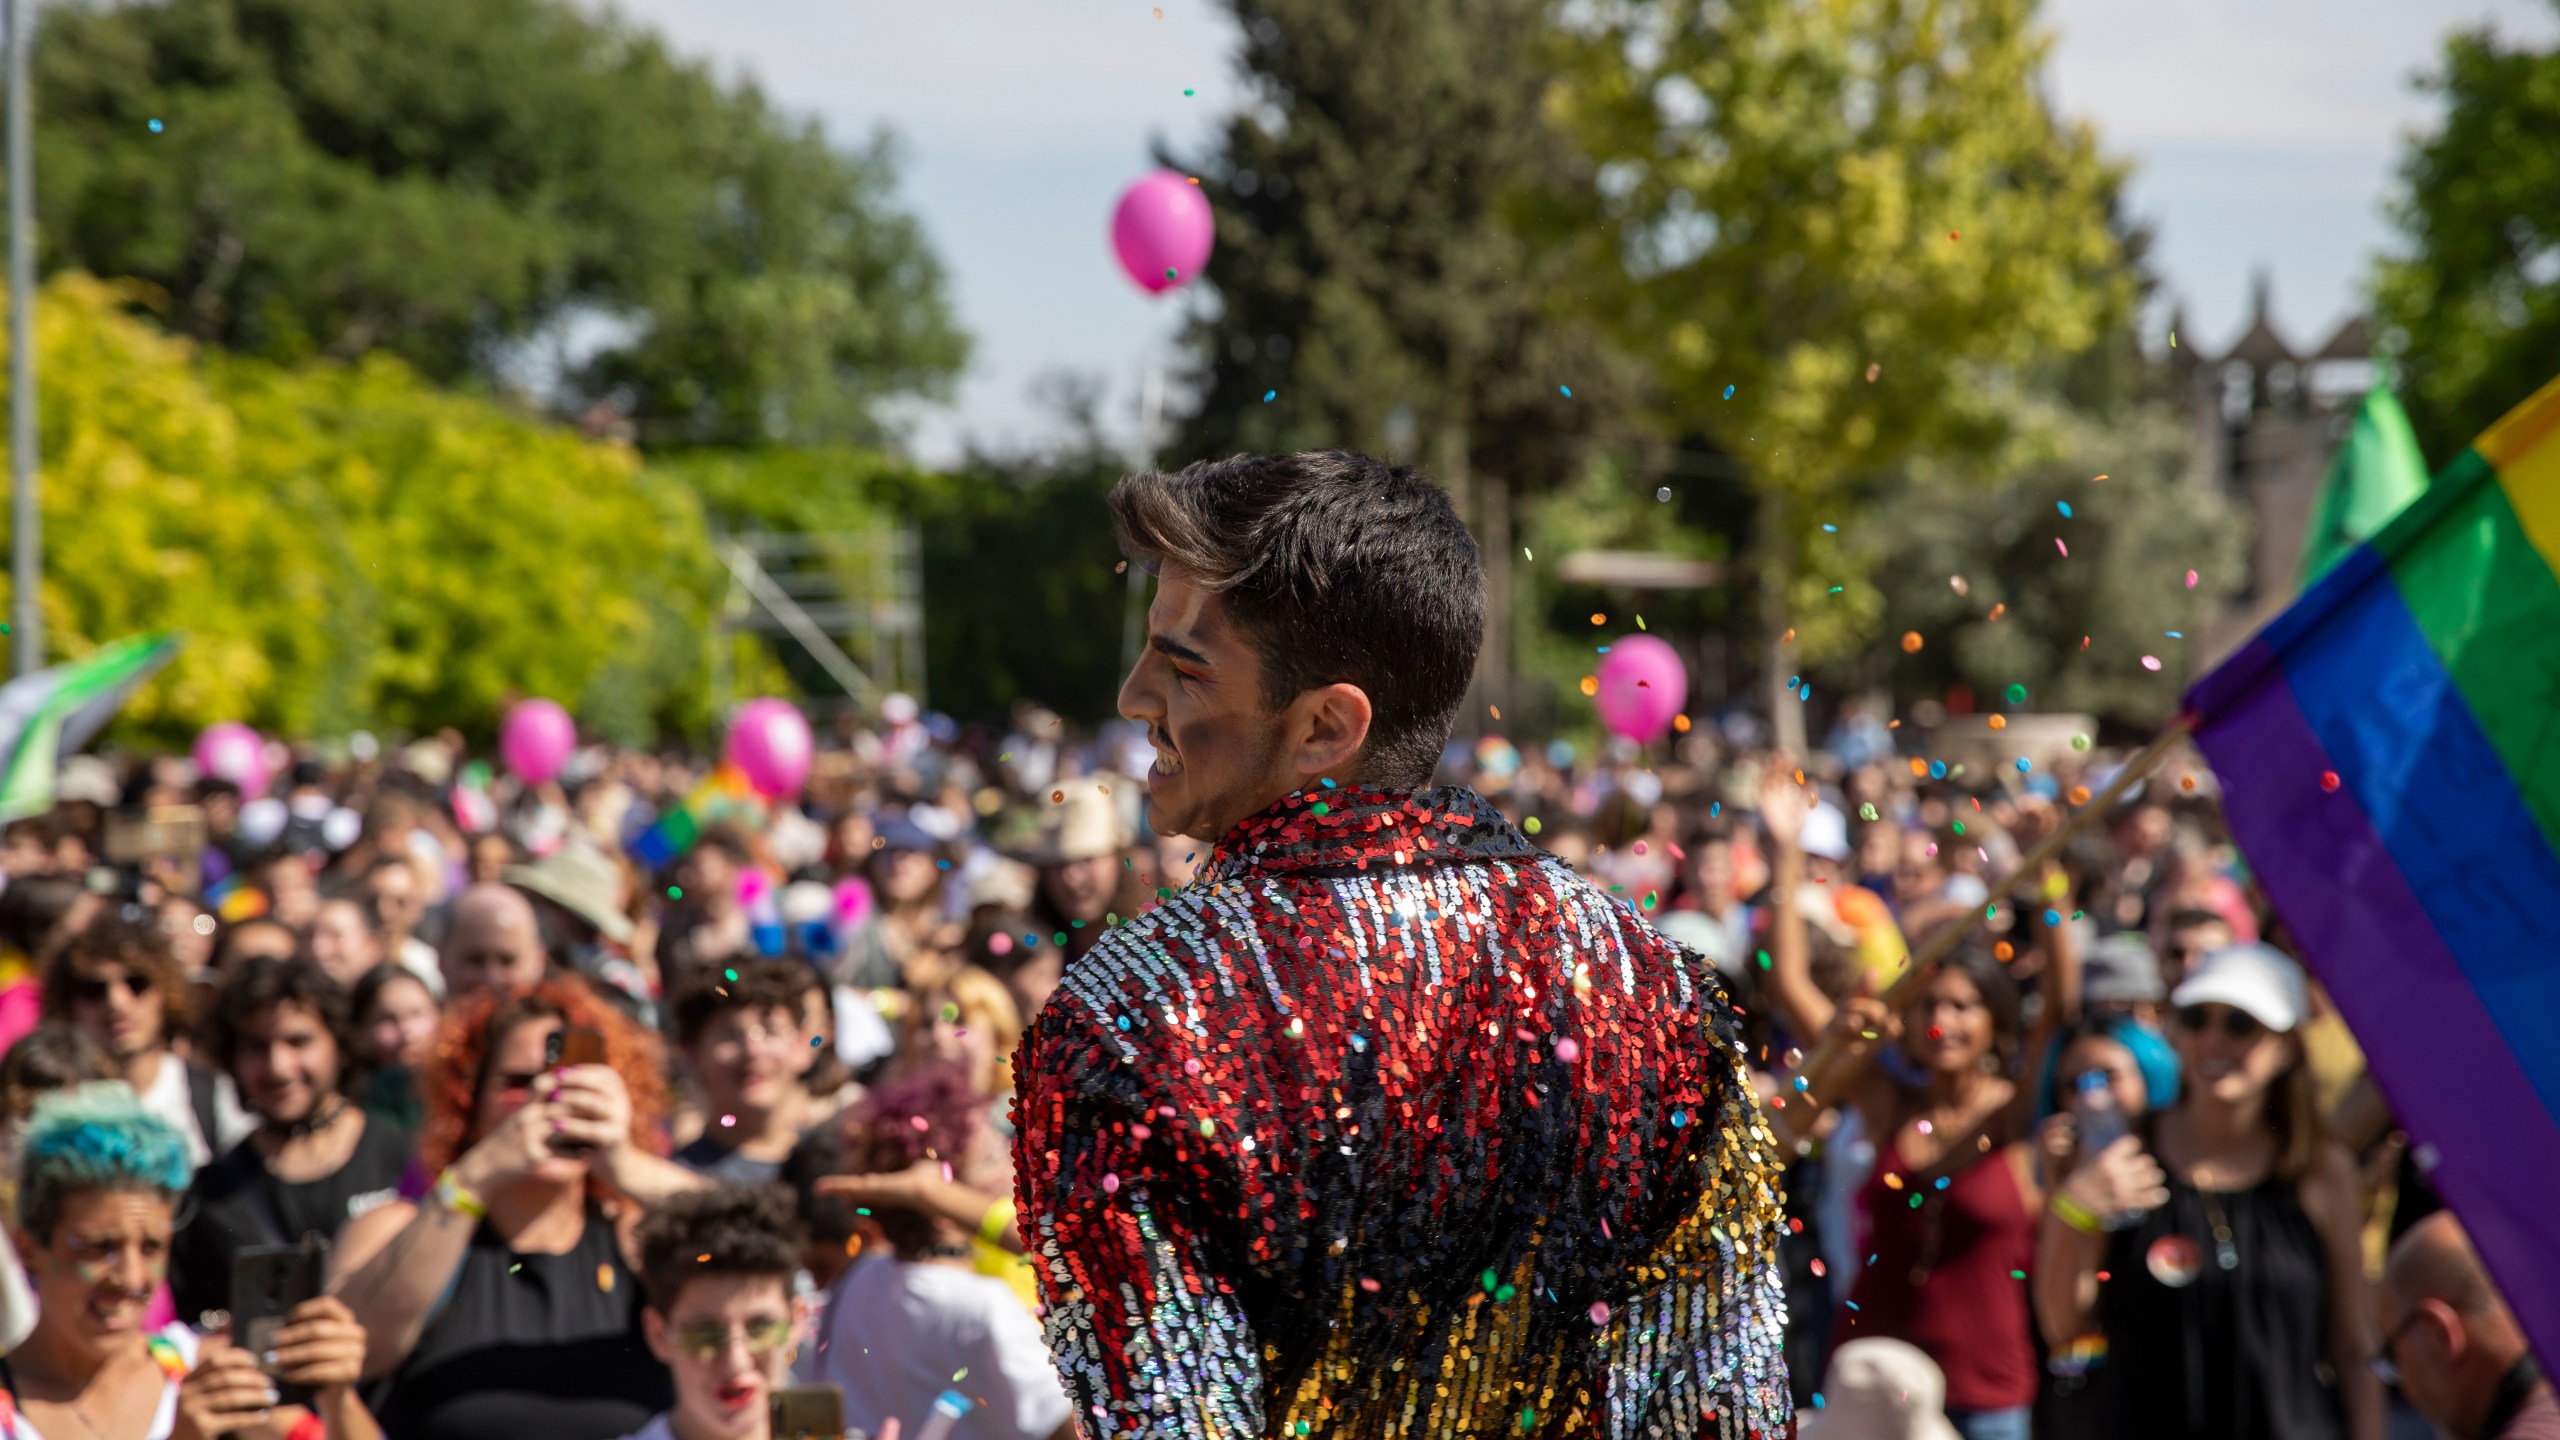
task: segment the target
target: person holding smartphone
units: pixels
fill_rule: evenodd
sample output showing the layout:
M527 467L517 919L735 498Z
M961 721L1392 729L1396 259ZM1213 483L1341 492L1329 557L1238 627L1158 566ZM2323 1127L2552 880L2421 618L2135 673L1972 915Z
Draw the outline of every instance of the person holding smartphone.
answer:
M706 1182L657 1154L664 1102L658 1042L574 977L554 977L521 996L483 989L458 1004L425 1079L429 1115L421 1139L422 1171L438 1176L427 1198L385 1205L349 1223L339 1240L335 1288L368 1329L365 1376L385 1380L381 1408L392 1440L612 1440L639 1427L672 1400L668 1378L643 1341L635 1232L645 1210Z
M258 1119L258 1130L196 1176L173 1252L171 1285L179 1316L191 1319L209 1311L233 1309L230 1293L231 1258L245 1246L294 1246L310 1236L332 1244L348 1220L394 1200L414 1147L408 1135L372 1118L351 1098L361 1093L366 1068L344 991L314 958L253 958L225 984L217 1001L209 1038L212 1055Z
M292 1307L263 1355L232 1346L220 1331L202 1338L182 1323L149 1327L145 1307L165 1277L176 1202L189 1176L184 1139L171 1124L143 1108L122 1084L101 1082L46 1097L38 1103L25 1139L12 1241L27 1264L40 1307L35 1331L0 1360L0 1430L12 1440L284 1440L380 1440L381 1431L355 1390L366 1340L345 1304L322 1296ZM308 1408L283 1404L282 1386L305 1388Z
M639 1230L640 1275L647 1300L642 1319L648 1347L672 1375L675 1402L626 1440L771 1440L771 1411L807 1325L806 1305L792 1294L799 1257L799 1227L790 1191L762 1185L704 1190L676 1197L654 1211Z

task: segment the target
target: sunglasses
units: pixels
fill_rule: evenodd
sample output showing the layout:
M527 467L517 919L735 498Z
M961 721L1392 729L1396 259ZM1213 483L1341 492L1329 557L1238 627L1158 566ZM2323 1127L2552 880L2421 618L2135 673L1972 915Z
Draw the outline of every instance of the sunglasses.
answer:
M708 1322L682 1327L675 1333L679 1352L696 1361L706 1362L718 1359L726 1353L734 1337L742 1339L748 1356L755 1360L765 1359L781 1348L789 1338L790 1324L787 1319L759 1318L734 1326L726 1322Z
M2227 1038L2236 1041L2254 1040L2266 1027L2258 1020L2242 1010L2223 1008L2221 1030ZM2209 1033L2215 1007L2204 1005L2189 1005L2175 1011L2176 1021L2181 1028L2200 1034Z
M2368 1358L2367 1364L2372 1373L2385 1384L2396 1388L2402 1384L2402 1377L2393 1355L2397 1343L2422 1316L2424 1311L2414 1309L2383 1337L2375 1354Z
M85 977L75 980L72 988L76 999L88 1003L103 1003L108 1000L112 991L120 987L129 998L138 999L152 992L153 984L149 976L129 973L115 978Z

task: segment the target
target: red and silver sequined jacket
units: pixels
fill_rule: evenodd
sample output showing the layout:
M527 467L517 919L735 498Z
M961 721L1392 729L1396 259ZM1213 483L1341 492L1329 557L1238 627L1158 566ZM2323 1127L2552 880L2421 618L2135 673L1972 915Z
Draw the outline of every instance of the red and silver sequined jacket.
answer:
M1733 1016L1710 968L1651 929L1634 909L1542 853L1471 790L1394 794L1323 789L1291 797L1229 833L1195 883L1074 960L1017 1057L1019 1210L1047 1303L1048 1337L1086 1435L1114 1437L1743 1437L1787 1433L1776 1154L1744 1075Z

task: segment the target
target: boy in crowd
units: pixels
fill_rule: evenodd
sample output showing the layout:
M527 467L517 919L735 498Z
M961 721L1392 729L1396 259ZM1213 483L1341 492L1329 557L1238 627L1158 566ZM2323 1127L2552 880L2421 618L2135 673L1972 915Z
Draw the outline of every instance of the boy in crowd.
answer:
M816 984L815 973L802 964L747 959L731 968L706 970L692 978L674 1001L675 1040L701 1089L704 1125L701 1135L671 1158L715 1182L757 1185L775 1180L800 1137L809 1102L802 1083L808 1046L801 1019L802 997Z
M639 1230L640 1268L647 1301L642 1317L646 1343L673 1374L675 1404L625 1440L769 1440L769 1404L805 1326L806 1311L791 1295L800 1255L791 1195L777 1186L715 1188L676 1195L654 1210Z

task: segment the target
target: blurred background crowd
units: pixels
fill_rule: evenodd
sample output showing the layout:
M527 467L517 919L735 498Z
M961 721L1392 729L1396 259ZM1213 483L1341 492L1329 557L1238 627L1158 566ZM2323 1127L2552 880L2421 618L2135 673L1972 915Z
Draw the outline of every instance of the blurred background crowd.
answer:
M1144 828L1144 736L1118 724L1084 733L1027 704L1007 730L961 727L898 696L823 735L798 799L765 800L723 761L590 745L532 786L441 737L290 750L252 794L170 757L76 757L50 810L0 831L0 1100L21 1185L18 1246L61 1244L29 1224L48 1106L119 1085L183 1147L187 1183L167 1197L165 1262L82 1281L29 1256L37 1292L13 1285L0 1341L25 1356L99 1284L175 1332L224 1334L234 1254L252 1244L320 1243L364 1361L347 1388L393 1436L628 1434L693 1389L743 1405L791 1377L844 1388L848 1424L921 1423L953 1391L965 1435L1047 1436L1068 1423L1011 1217L1010 1054L1072 958L1194 877L1207 847ZM1920 1387L1968 1437L2205 1433L2374 1436L2411 1401L2473 1425L2526 1352L2391 1121L2344 1026L2294 963L2219 828L2209 773L2177 752L2033 872L2020 863L2113 777L2123 757L2075 734L2042 766L1988 760L1953 723L1929 729L1851 705L1815 754L1778 755L1743 710L1660 745L1454 741L1441 778L1477 787L1531 834L1714 965L1733 995L1789 1169L1788 1348L1799 1405L1824 1434L1901 1433L1931 1406L1858 1407ZM769 1328L653 1347L644 1248L651 1214L725 1234L794 1235ZM1977 919L1971 942L1906 1006L1878 1001L1922 936ZM2385 1257L2427 1249L2450 1321L2391 1291ZM2457 1377L2412 1355L2467 1357Z

